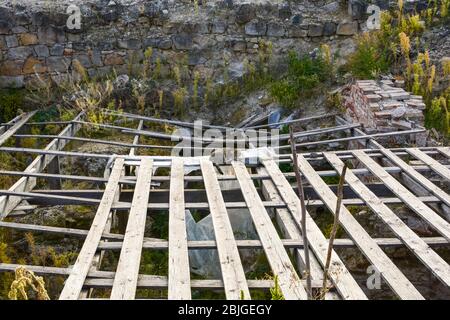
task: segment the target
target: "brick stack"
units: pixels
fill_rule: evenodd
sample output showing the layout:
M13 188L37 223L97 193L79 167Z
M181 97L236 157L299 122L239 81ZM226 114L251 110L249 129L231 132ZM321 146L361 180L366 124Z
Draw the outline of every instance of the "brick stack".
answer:
M421 96L413 95L403 89L404 81L380 80L382 81L368 80L360 80L350 87L349 93L346 97L347 115L354 122L362 123L368 131L387 132L402 130L406 130L424 125L424 116L423 112L426 106Z

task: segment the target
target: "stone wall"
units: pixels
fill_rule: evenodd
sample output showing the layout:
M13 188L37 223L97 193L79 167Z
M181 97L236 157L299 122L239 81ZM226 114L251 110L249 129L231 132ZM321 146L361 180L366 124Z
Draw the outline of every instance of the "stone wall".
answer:
M0 5L0 87L21 87L39 83L38 79L59 81L74 72L73 61L78 60L86 69L91 76L109 74L114 68L119 74L128 72L131 67L140 68L146 48L153 47L152 63L159 57L161 61L171 64L181 62L188 65L190 70L197 69L202 76L217 78L227 67L232 75L242 73L244 59L257 60L261 44L271 41L274 55L280 55L292 50L308 52L323 42L329 43L334 53L343 58L354 48L353 35L365 27L364 14L348 14L346 0L272 2L227 0L219 1L208 0L196 7L191 1L97 0L83 1L79 0L51 2L53 7L47 7L48 1L15 0L13 5L5 0ZM66 24L69 16L66 12L68 4L78 4L82 12L81 30L70 30Z
M424 111L426 107L421 96L411 94L403 89L404 81L394 80L360 80L346 89L345 96L346 118L352 122L363 124L366 132L371 133L380 132L378 133L413 129L424 126ZM424 144L427 141L422 141L424 137L417 138L420 134L416 136L416 143Z

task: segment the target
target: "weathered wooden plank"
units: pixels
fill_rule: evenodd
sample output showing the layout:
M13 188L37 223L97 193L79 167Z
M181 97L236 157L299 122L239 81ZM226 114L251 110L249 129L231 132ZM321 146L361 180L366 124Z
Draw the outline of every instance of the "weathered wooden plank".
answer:
M140 165L135 189L124 240L115 277L111 295L111 299L121 300L124 299L134 299L136 292L137 280L139 271L145 227L151 182L153 164L153 160L148 158L142 158Z
M414 232L386 205L380 201L374 193L370 191L359 178L350 171L346 173L345 179L350 186L367 204L373 212L384 221L399 238L445 285L450 286L450 266L435 252ZM325 152L324 157L330 162L337 172L341 172L345 164L334 154ZM388 158L392 155L387 154Z
M135 135L134 139L133 140L133 145L135 146L139 144L140 135ZM136 154L136 147L132 147L130 150L129 155L131 156L135 156ZM140 120L138 125L137 130L141 130L143 129L144 121L142 120Z
M22 266L31 271L39 275L60 275L65 276L70 274L71 268L65 268L41 266L25 265L0 263L0 272L14 272L18 267ZM90 270L84 286L91 287L98 287L111 288L115 276L115 272ZM137 286L140 288L157 289L166 289L168 285L168 279L164 276L146 275L140 274L138 277L138 282ZM223 289L223 281L218 279L204 280L194 280L191 281L191 287L194 289ZM274 280L246 280L250 289L268 289L274 287ZM323 284L319 281L312 281L312 288L320 288Z
M22 115L19 115L17 116L6 123L1 123L0 126L0 135L1 135L5 132L18 121L21 119Z
M231 300L239 300L243 296L245 300L250 298L250 293L247 284L245 275L229 218L215 170L211 161L203 160L200 163L211 214L212 218L218 253L220 262L226 297Z
M0 221L4 218L21 202L22 198L20 197L16 197L0 196ZM32 163L23 171L28 172L42 172L48 164L55 157L51 155L40 155L34 159ZM8 191L17 191L26 192L32 190L36 184L36 178L21 177ZM74 136L81 126L82 125L71 123L62 130L59 136ZM52 150L61 150L66 145L66 141L59 141L58 139L54 139L45 147L44 152L49 152ZM84 112L81 112L74 120L79 120L84 116Z
M344 205L341 205L340 212L340 222L347 233L356 243L360 250L381 274L391 288L401 299L424 299L420 293L389 258L346 208ZM337 198L335 194L316 172L306 159L302 155L298 155L298 159L301 170L309 182L316 190L330 211L334 214L336 208Z
M33 111L22 115L21 119L8 129L4 133L0 135L0 146L2 145L18 131L27 121L35 115L37 111Z
M329 272L329 277L334 284L337 290L343 299L356 299L361 300L368 299L345 266L337 254L333 251ZM299 226L301 217L300 201L289 183L283 176L277 164L272 160L263 160L263 164L273 181L281 196L288 206L292 216ZM323 266L326 262L328 244L327 240L308 212L307 211L306 231L310 246L316 257Z
M379 149L390 161L394 163L398 166L407 174L417 182L431 193L443 201L446 205L450 206L450 196L435 184L419 173L391 151L387 149ZM407 149L407 151L428 165L435 170L440 170L440 174L445 178L450 180L450 171L445 167L427 155L416 149L413 151L415 149Z
M440 147L442 148L437 148L438 152L444 155L448 158L450 158L450 147Z
M185 216L184 193L184 164L182 158L177 158L172 160L170 189L169 222L169 257L168 298L174 300L191 300L190 279L190 273Z
M233 162L232 164L234 169L249 211L262 244L267 258L274 274L278 276L280 288L286 300L287 299L307 299L307 294L294 268L271 220L263 204L244 164L240 162Z
M275 216L278 226L283 234L284 237L290 239L302 239L302 235L300 229L293 219L293 217L287 207L287 205L282 208L273 208L275 211ZM263 198L273 201L284 203L278 191L273 182L269 179L265 180L262 180L261 186ZM310 255L310 270L311 278L319 280L323 278L323 270L320 264L314 255ZM294 252L298 261L300 272L303 272L305 265L305 254L303 249L296 249ZM267 173L266 168L260 167L256 171Z
M110 215L112 205L117 192L119 192L119 180L123 172L124 159L116 159L111 175L104 194L93 221L91 227L80 252L62 291L60 295L60 300L74 300L78 298L83 286L84 281L92 264L93 259Z
M217 249L217 244L215 240L199 240L197 241L188 241L188 248L197 250L208 249ZM405 247L405 244L400 240L396 238L374 238L374 241L381 247L392 248L397 247L395 248ZM143 248L163 250L168 248L168 242L164 240L160 239L144 238ZM239 249L261 249L262 245L260 240L236 240L236 244ZM448 246L448 241L442 237L426 237L420 239L429 246L440 247ZM300 239L282 239L283 246L286 248L293 249L303 248L303 241ZM345 248L354 248L356 245L352 239L335 239L334 243L334 247ZM113 250L120 250L122 246L122 242L116 241L112 242L101 242L98 249ZM111 239L105 236L105 239ZM321 279L315 279L319 281Z
M432 158L428 155L421 151L417 148L410 148L406 149L406 151L413 156L420 160L431 168L432 170L445 179L450 180L450 169L449 169L445 166Z
M69 236L85 238L90 230L57 227L29 224L9 222L0 221L0 228L7 228L19 231L29 231L56 234L63 236ZM112 242L100 242L98 249L113 250L120 250L122 247L122 242L124 235L120 234L104 232L101 238ZM168 248L168 241L161 239L144 237L143 248L150 249L159 249L163 250ZM188 249L216 249L217 245L215 240L194 240L188 242ZM378 245L384 247L404 247L403 242L395 238L373 238ZM260 240L236 240L237 247L241 249L258 249L262 248ZM442 237L423 237L420 239L430 246L436 246L436 247L448 245L448 241ZM302 248L303 244L302 239L282 239L281 241L286 248ZM337 247L348 248L356 246L352 239L335 239L334 246Z
M437 230L440 234L450 241L450 224L436 213L429 207L419 200L416 196L382 168L381 166L363 152L357 150L352 151L359 161L363 164L376 176L397 196L408 206L431 226Z

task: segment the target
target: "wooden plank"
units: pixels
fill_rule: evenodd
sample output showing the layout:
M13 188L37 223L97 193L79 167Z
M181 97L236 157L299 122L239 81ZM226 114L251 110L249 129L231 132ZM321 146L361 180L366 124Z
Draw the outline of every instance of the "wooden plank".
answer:
M450 148L448 147L440 147L442 148L437 148L438 152L444 155L448 158L450 158Z
M129 300L135 298L137 281L139 271L141 256L149 198L153 165L153 160L148 158L142 158L140 165L130 213L126 231L112 290L111 299L121 300L124 299Z
M344 178L350 186L367 204L374 213L386 223L389 227L410 250L431 270L436 277L442 281L445 285L450 286L450 266L435 252L414 232L386 205L380 201L374 193L370 191L358 177L349 170ZM325 152L324 157L330 162L337 172L341 172L345 164L334 154Z
M236 174L237 179L242 189L243 194L256 229L264 249L266 256L274 274L278 276L280 288L286 300L297 299L307 300L307 294L294 268L271 220L263 204L244 164L243 163L234 161L232 164Z
M133 145L135 146L139 144L140 135L135 135L134 139L133 140ZM136 147L132 147L130 150L129 155L131 156L135 156L136 154ZM140 120L138 125L137 130L141 130L143 129L144 121L142 120Z
M201 250L206 249L217 249L217 244L215 240L197 240L187 242L189 249ZM164 240L160 239L144 238L143 248L158 250L163 250L168 248L168 242ZM387 247L395 248L405 247L405 244L400 240L396 238L374 238L374 241L381 247ZM236 240L236 244L239 249L262 249L262 245L260 240ZM448 241L442 237L424 237L426 238L419 238L428 245L436 247L443 247L448 246ZM303 241L300 239L282 239L283 246L286 248L293 249L303 248ZM107 250L120 250L123 242L117 241L105 242L100 243L99 248ZM352 239L335 239L334 247L345 248L354 248L356 245ZM109 239L106 233L105 238ZM320 281L320 279L314 279Z
M301 230L295 222L286 205L285 208L273 208L275 211L275 216L279 227L285 238L292 239L302 239ZM273 201L284 203L277 189L271 180L267 179L268 180L262 180L261 186L263 198ZM323 278L323 270L320 264L314 255L310 255L310 262L311 266L310 270L311 278L319 280ZM303 272L305 265L305 255L303 249L298 249L294 251L297 257L300 272ZM264 167L260 167L256 171L267 173L267 171Z
M37 111L33 111L22 115L21 119L18 121L5 132L4 133L0 135L0 146L2 145L10 138L31 118L35 115Z
M334 284L337 290L343 299L361 300L365 300L367 297L354 279L337 254L333 251L331 258L329 277ZM267 171L271 177L274 184L277 188L281 196L287 205L292 216L299 226L301 217L300 214L300 201L298 197L287 180L283 176L277 164L272 160L263 160L263 164ZM308 212L307 211L306 231L310 246L316 257L321 264L325 265L327 257L328 240L325 237Z
M0 228L7 228L19 231L29 231L56 234L63 236L69 236L85 238L90 230L57 227L29 224L9 222L0 221ZM109 240L112 242L100 242L98 249L113 250L120 250L122 247L122 241L125 235L105 232L102 235L102 239ZM168 241L161 239L144 237L143 248L164 250L168 248ZM188 242L188 249L216 249L217 245L215 240L194 240ZM404 247L403 242L395 238L373 238L378 245L384 247ZM262 247L260 240L236 240L237 247L241 249L261 249ZM448 245L448 241L442 237L423 237L420 239L430 246L444 246ZM282 239L281 241L286 248L302 248L303 244L302 239ZM356 243L351 239L335 239L334 246L337 247L347 248L354 247Z
M78 299L83 286L84 281L92 264L99 243L106 226L114 199L119 190L119 180L123 173L123 169L124 159L117 159L115 163L104 194L93 221L91 227L80 252L70 274L60 295L60 300L73 300Z
M407 148L406 151L430 167L433 171L447 180L450 180L450 169L449 169L445 166L432 158L428 155L421 151L417 148Z
M71 269L66 268L39 266L0 263L0 272L14 272L18 267L22 266L31 271L39 275L60 275L64 276L69 274ZM91 270L88 275L85 284L87 286L110 288L113 284L113 280L116 272ZM168 280L166 276L145 275L141 274L138 278L138 287L142 288L157 289L166 289L168 285ZM191 287L194 289L223 289L223 280L215 279L210 280L191 280ZM268 289L274 287L274 280L248 280L247 282L250 289ZM322 284L320 281L312 281L312 288L320 288Z
M437 197L443 201L446 205L450 206L450 196L435 184L419 173L391 151L384 148L380 150L388 159L399 167L407 174L417 182L424 188ZM417 149L415 151L407 149L407 152L410 153L428 165L434 170L440 170L439 174L446 178L450 180L450 171L445 167L427 155L423 153Z
M184 164L182 158L176 158L172 160L170 189L169 220L169 257L168 298L174 300L191 300L190 279L190 273L185 215L184 194Z
M22 201L22 197L16 197L0 196L0 220L2 220ZM42 172L54 157L50 155L45 156L41 155L34 159L32 163L23 171L28 172ZM32 190L36 185L36 178L21 177L8 191L17 191L26 192ZM74 136L81 126L82 125L71 123L62 130L59 136ZM59 141L58 139L54 139L45 147L44 151L48 152L52 150L62 150L67 143L64 141ZM85 115L82 111L75 119L76 120L80 119Z
M243 295L244 299L250 299L250 293L247 284L245 275L229 218L215 170L211 161L203 159L200 163L210 210L212 217L214 230L219 258L221 266L222 276L226 297L231 300L239 300Z
M380 165L363 152L356 150L353 152L357 159L363 164L376 176L398 197L403 200L403 202L435 229L450 242L450 224L441 217L430 208L422 202L416 196L382 168Z
M412 284L389 258L351 214L344 205L341 205L340 214L340 222L347 233L356 243L360 250L381 274L393 291L402 299L424 299L417 289ZM302 155L298 155L298 159L301 170L309 182L315 189L330 211L334 214L336 208L337 198L335 194L316 172L306 159Z
M0 126L0 135L1 135L5 132L18 121L21 119L22 115L19 115L17 116L6 123L1 123Z

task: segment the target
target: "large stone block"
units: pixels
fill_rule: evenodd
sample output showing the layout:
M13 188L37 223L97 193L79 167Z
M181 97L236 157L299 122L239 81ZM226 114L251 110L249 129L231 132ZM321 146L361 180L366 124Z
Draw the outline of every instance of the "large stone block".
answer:
M323 35L326 36L331 36L335 34L336 32L337 27L336 23L332 22L325 22L323 28Z
M352 21L354 22L343 22L338 25L336 34L337 33L339 35L344 35L348 36L356 34L358 31L358 22L356 21Z
M277 37L281 37L285 35L285 28L280 24L272 22L273 23L269 23L267 27L267 36Z
M308 31L304 29L299 25L293 25L288 28L288 37L294 38L305 37L307 36L308 32Z
M267 30L267 26L265 22L259 21L251 21L245 25L245 31L246 35L255 36L263 36L265 35Z
M66 57L62 57L57 56L53 57L49 57L46 59L48 70L51 72L59 72L59 73L63 72L67 72L68 69L70 65L70 58Z
M50 55L55 56L62 56L64 52L65 46L62 44L54 44L50 49Z
M323 35L324 28L323 25L317 24L310 24L308 30L308 36L311 37L318 37Z
M39 43L44 44L52 44L65 42L65 34L63 30L50 26L43 26L38 28L38 35Z
M7 55L9 60L24 60L34 53L33 48L28 46L26 47L18 47L9 49Z
M22 66L24 62L23 60L18 60L14 61L8 60L7 61L1 62L0 65L0 76L18 76L22 74Z
M214 21L212 24L211 28L211 32L215 34L222 34L226 32L227 26L226 22L222 21Z
M174 45L175 48L179 50L189 50L192 48L193 44L192 36L188 34L182 33L181 34L177 34L172 36L172 41Z
M118 47L121 49L125 49L136 50L141 48L141 40L137 39L124 39L122 40L118 40Z
M45 65L44 61L37 59L33 57L29 57L25 62L23 68L23 73L26 74L43 73L47 72L47 68Z
M239 24L243 24L247 23L256 17L256 11L254 5L250 4L242 4L238 9L236 13L236 22Z
M38 38L36 34L30 33L22 33L24 34L19 34L18 39L19 37L19 42L21 46L33 45L38 43Z
M48 57L50 54L48 47L45 45L38 45L34 46L34 51L36 55L36 56L41 57Z
M20 46L16 35L7 35L6 37L5 35L6 44L8 48L12 48Z
M104 58L104 65L108 66L115 65L121 65L125 63L123 56L117 53L109 53L111 54L107 54Z

